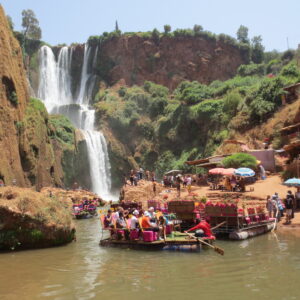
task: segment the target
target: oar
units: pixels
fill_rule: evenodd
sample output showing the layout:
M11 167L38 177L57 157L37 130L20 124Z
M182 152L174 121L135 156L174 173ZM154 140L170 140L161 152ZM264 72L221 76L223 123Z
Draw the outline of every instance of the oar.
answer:
M225 224L227 221L223 221L223 222L212 228L210 229L212 230L216 229Z
M216 246L214 246L206 242L202 239L198 237L196 237L186 232L185 232L189 237L197 240L198 241L199 241L204 244L214 249L215 251L216 252L220 254L220 255L224 255L225 251L223 249Z

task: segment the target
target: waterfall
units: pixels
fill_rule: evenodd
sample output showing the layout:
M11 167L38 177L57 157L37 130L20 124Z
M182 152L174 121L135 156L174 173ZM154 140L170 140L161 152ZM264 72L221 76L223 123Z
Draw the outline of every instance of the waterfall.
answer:
M95 130L94 126L95 118L95 111L88 107L96 79L93 75L89 73L91 49L86 43L84 51L84 56L79 90L77 98L73 98L71 90L71 61L73 52L72 48L64 47L59 51L57 62L51 48L44 46L39 50L40 72L40 78L38 92L38 97L44 101L45 105L50 113L58 113L66 115L77 128L81 129L86 140L90 170L91 183L93 192L103 197L110 197L111 181L110 166L106 141L102 133ZM93 66L96 61L95 56L92 62ZM97 55L98 47L94 53Z

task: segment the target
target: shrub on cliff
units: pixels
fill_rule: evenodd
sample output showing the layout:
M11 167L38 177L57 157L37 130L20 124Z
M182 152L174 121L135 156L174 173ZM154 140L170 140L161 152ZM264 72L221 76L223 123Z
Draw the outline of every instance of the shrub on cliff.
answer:
M187 81L182 81L178 86L174 92L176 99L177 99L189 105L193 105L211 97L212 95L212 89L208 86L200 83L196 81L191 82Z
M256 157L246 153L238 153L231 155L222 160L222 164L223 164L225 168L236 168L245 167L250 168L255 170L257 165L257 162Z
M164 34L167 35L171 32L171 26L169 25L164 25Z
M49 124L52 128L51 137L59 140L65 143L70 145L74 145L75 141L75 136L74 138L75 130L75 129L72 124L68 118L62 115L52 115L50 116L49 117Z
M244 76L249 76L256 75L263 76L265 72L265 65L263 64L250 64L248 65L242 65L238 68L237 73L241 76L246 77Z

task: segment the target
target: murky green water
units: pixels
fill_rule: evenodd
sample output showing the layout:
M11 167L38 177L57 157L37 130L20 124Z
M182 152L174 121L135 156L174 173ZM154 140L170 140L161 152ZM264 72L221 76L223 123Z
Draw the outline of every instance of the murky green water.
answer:
M257 299L280 300L300 299L300 240L292 236L284 236L277 233L277 238L272 234L265 235L251 240L240 242L217 242L226 251L224 258L213 251L201 253L156 252L142 252L127 250L100 248L98 244L100 237L99 223L97 219L77 221L78 241L65 247L10 253L0 255L0 300L29 299L119 299L123 300L166 299L191 299L232 300L236 299L251 300Z

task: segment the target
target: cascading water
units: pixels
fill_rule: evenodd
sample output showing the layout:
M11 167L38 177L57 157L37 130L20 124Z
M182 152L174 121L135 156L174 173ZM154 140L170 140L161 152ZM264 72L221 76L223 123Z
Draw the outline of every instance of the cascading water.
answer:
M79 93L77 98L72 97L71 86L71 78L70 73L72 52L72 48L64 47L60 49L57 62L51 49L47 46L42 46L39 53L40 65L40 79L38 93L38 97L42 99L50 113L60 113L66 115L73 123L77 128L81 129L86 139L88 155L89 160L92 191L104 198L110 196L111 183L110 166L106 142L102 133L94 130L95 110L89 109L88 105L91 98L93 87L95 83L95 77L89 73L89 67L91 48L86 45L85 46ZM96 61L94 57L92 62L93 68ZM98 49L97 47L95 54L97 54Z

